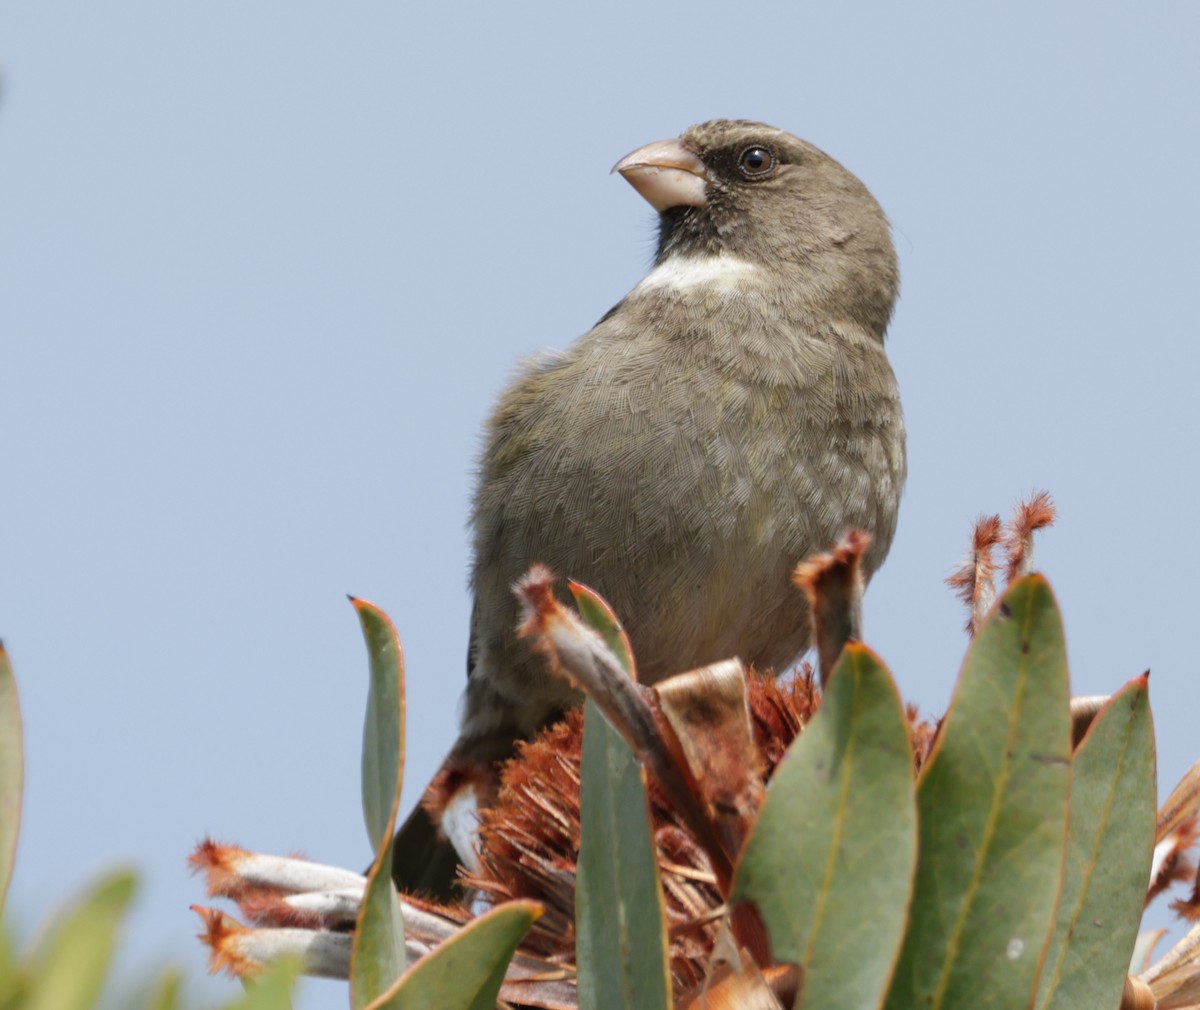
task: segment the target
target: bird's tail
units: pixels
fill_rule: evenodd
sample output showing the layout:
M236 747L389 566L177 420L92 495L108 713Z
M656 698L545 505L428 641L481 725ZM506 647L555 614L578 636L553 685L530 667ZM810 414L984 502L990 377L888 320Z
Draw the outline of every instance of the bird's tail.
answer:
M393 878L398 889L405 893L421 895L445 903L462 900L465 893L458 870L463 865L476 872L479 868L477 839L479 814L494 802L499 786L501 765L512 756L517 735L511 726L506 725L489 734L461 737L425 791L421 801L398 830L393 842Z
M393 879L398 889L405 893L418 894L443 903L449 903L461 897L461 889L458 885L458 869L460 862L454 847L442 832L423 803L419 803L396 833L393 844Z

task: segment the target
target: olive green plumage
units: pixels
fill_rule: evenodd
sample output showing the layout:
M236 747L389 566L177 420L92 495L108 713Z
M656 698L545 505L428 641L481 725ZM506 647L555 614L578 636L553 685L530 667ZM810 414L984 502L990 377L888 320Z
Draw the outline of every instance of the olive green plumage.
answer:
M487 426L473 506L473 608L462 732L447 767L498 760L578 698L516 632L519 611L511 587L536 562L592 587L610 601L628 631L643 683L730 656L781 670L807 648L809 632L804 599L789 583L796 563L832 545L850 526L865 529L875 538L864 563L867 577L880 565L893 539L905 467L904 432L898 390L882 344L898 290L898 269L886 216L860 181L824 153L787 133L754 122L718 120L692 127L677 141L647 145L616 167L661 213L658 249L654 270L592 329L565 350L529 362L501 395ZM438 890L413 864L434 834L420 811L397 841L397 880Z
M882 343L897 292L898 270L885 216L864 186L836 162L804 141L757 123L716 121L691 128L681 140L706 165L706 205L665 211L655 273L564 352L531 364L503 392L488 424L473 509L475 598L464 734L484 738L507 728L526 736L575 697L515 633L518 612L511 586L536 561L596 589L612 603L627 629L645 682L735 654L754 664L782 668L805 649L808 635L803 599L788 583L794 564L831 544L850 526L868 529L876 538L865 567L873 572L891 545L905 469L904 436L898 392ZM766 178L746 178L737 169L738 154L758 144L770 149L779 163Z

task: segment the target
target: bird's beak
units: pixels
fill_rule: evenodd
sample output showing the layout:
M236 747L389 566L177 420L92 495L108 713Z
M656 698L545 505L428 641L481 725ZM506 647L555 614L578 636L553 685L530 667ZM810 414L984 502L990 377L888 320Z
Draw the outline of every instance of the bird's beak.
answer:
M620 173L659 213L680 206L703 206L706 201L706 170L703 162L693 153L685 148L678 139L651 143L636 150L619 161L611 171Z

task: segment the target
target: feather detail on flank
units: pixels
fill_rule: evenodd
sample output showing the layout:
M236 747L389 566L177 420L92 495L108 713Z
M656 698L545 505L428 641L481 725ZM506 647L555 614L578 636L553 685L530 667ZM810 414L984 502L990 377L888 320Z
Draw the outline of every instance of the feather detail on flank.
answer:
M721 254L708 256L673 256L654 268L633 290L634 295L665 288L682 291L697 287L706 286L720 290L741 284L758 272L760 268L751 262L732 256Z

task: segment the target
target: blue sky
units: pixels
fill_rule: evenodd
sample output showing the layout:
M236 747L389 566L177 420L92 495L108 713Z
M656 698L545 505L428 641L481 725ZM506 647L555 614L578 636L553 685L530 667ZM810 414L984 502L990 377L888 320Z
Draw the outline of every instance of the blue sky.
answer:
M1046 487L1060 504L1061 520L1036 546L1064 610L1075 693L1108 693L1149 666L1164 790L1198 757L1194 650L1197 330L1195 300L1200 281L1200 8L1195 3L807 4L405 5L381 3L66 3L0 4L0 630L17 670L26 720L28 798L10 910L24 932L104 867L131 862L144 876L123 965L128 974L173 958L209 1003L234 991L226 980L203 980L184 855L206 831L251 847L361 867L368 857L358 800L358 749L367 672L349 591L389 610L402 634L409 666L409 804L452 740L466 646L467 501L480 424L517 357L580 335L642 276L652 251L653 212L608 168L631 149L717 115L762 119L816 142L865 180L893 220L904 284L888 345L906 405L911 469L893 553L867 595L867 638L890 663L905 695L933 714L945 708L964 647L961 610L941 581L965 550L972 518ZM340 1005L333 984L308 985L299 1006Z

